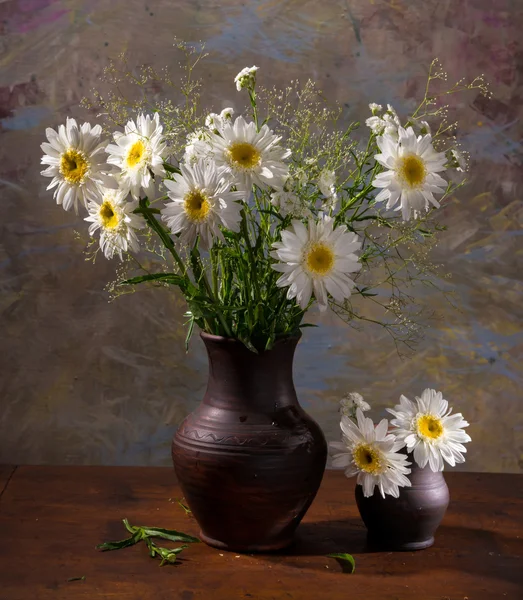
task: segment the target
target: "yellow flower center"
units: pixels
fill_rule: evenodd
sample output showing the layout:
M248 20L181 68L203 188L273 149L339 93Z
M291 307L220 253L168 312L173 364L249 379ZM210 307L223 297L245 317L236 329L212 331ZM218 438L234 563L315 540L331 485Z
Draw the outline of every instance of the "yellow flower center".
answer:
M202 191L197 189L193 189L184 198L184 208L186 214L191 221L198 223L205 221L211 208L211 205L208 199Z
M75 149L70 148L61 155L60 166L60 172L64 178L68 183L77 185L83 182L83 179L89 169L89 165L84 153Z
M126 159L126 165L131 168L136 167L143 159L146 152L146 146L142 140L138 140L132 144L128 151Z
M261 157L260 153L252 144L245 142L235 142L229 146L228 151L229 157L234 166L244 169L251 169L258 165Z
M382 456L380 451L370 444L359 444L353 451L353 458L356 465L359 469L368 473L375 474L381 473L383 469Z
M416 154L410 154L401 158L400 161L398 171L400 177L409 187L414 188L421 186L425 182L426 176L426 169L424 161Z
M442 436L444 432L444 428L442 423L440 419L432 415L425 414L418 417L416 421L416 426L418 435L431 439L435 440Z
M315 275L325 276L332 270L335 260L335 255L331 248L322 242L313 243L308 249L305 256L306 265L309 272Z
M100 217L102 221L103 227L106 229L113 229L117 227L119 223L119 219L117 214L112 204L109 200L105 200L101 206L99 212Z

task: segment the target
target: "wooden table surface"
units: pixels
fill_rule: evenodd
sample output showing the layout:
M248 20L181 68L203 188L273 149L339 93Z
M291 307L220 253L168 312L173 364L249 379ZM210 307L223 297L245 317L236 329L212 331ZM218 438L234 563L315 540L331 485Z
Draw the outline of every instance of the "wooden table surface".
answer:
M214 550L202 543L190 545L177 565L160 567L158 560L150 558L143 543L129 548L103 553L95 550L96 543L128 537L120 520L125 516L131 523L175 529L198 535L197 523L174 502L181 496L171 468L98 467L0 466L0 600L120 599L189 600L283 599L308 600L388 599L445 600L523 599L523 475L458 473L446 473L452 501L432 548L418 552L394 553L365 551L366 533L353 499L354 483L339 472L327 471L319 494L300 527L295 545L281 554L241 555ZM350 552L357 561L354 575L343 573L336 561L324 556L333 552ZM67 581L84 575L85 580Z

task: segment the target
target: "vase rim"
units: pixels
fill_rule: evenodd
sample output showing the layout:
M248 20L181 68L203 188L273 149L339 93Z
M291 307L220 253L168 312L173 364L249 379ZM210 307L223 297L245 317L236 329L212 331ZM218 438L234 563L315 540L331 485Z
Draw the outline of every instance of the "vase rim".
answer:
M204 331L200 331L200 336L204 341L207 340L220 343L227 344L238 344L245 345L241 341L235 338L230 338L213 334L208 333ZM276 345L283 342L288 341L294 340L298 341L302 336L301 330L298 334L292 335L287 335L276 339L271 350Z

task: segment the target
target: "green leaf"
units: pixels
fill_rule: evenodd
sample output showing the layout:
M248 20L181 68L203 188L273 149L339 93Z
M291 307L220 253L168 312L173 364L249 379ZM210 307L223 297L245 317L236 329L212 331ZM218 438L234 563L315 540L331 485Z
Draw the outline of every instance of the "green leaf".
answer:
M160 209L152 208L148 207L147 209L140 208L136 208L133 212L135 214L145 214L145 211L152 214L160 214L161 212L161 210Z
M66 580L69 582L76 581L83 581L87 578L86 577L84 574L83 576L77 577L72 577Z
M142 538L141 531L136 531L132 536L126 539L118 541L110 542L105 542L96 546L96 549L103 551L107 551L116 550L131 546L139 542Z
M225 239L229 239L235 241L239 239L239 234L231 231L229 230L224 229L222 233L223 233Z
M170 557L176 559L176 555L183 551L187 546L188 545L183 545L183 546L176 548L172 549L168 548L157 547L161 556L165 559L169 560Z
M314 327L318 327L318 325L310 323L303 323L299 325L299 328Z
M163 558L162 559L159 566L161 567L165 565L167 563L173 564L176 562L177 558L176 553L170 553L165 555L161 554L159 555Z
M166 171L170 173L175 173L179 174L181 173L180 169L170 164L171 163L164 162L163 165Z
M274 342L276 338L276 336L274 332L274 327L272 327L272 329L271 333L267 336L267 340L265 345L265 349L266 351L271 349ZM275 324L275 321L272 322Z
M434 233L434 232L428 230L422 229L418 229L417 231L425 238L429 237L433 237Z
M190 340L192 336L195 322L195 317L191 313L191 317L188 322L189 324L187 333L185 341L185 347L187 353L189 350L189 346Z
M270 209L259 209L258 212L262 214L268 214L274 216L280 220L281 222L285 221L285 218L280 215L276 210Z
M149 550L149 553L152 558L154 558L158 555L161 559L160 566L162 566L167 562L173 565L177 560L177 555L185 549L187 545L172 549L168 548L159 547L149 538L143 538Z
M242 342L248 349L256 354L260 353L259 352L249 339L243 337L243 336L238 338L240 342Z
M161 280L174 285L183 285L185 281L184 277L177 275L173 273L156 273L154 274L150 274L139 276L126 280L120 282L121 285L127 285L136 284L144 282L149 281Z
M179 542L196 543L201 542L199 538L174 530L170 530L161 528L153 527L143 527L143 526L139 528L143 531L144 536L153 537L157 537L175 542Z
M351 554L345 553L333 553L326 556L336 559L341 566L344 573L350 573L350 574L354 573L356 567L355 560Z
M192 512L190 508L181 500L178 499L177 502L187 515L192 514Z
M365 297L371 297L376 296L379 294L377 293L370 292L367 290L373 289L369 286L359 289L360 288L356 288L356 292Z
M122 521L127 530L133 535L140 529L136 527L131 525L130 524L129 522L125 517Z
M373 215L369 215L363 214L361 215L356 217L351 220L355 221L374 220L380 220L381 217Z

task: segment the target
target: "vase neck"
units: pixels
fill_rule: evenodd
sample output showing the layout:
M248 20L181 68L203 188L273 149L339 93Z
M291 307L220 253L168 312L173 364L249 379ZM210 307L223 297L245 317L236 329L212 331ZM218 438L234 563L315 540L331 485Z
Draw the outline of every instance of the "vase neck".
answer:
M421 488L437 486L441 485L444 480L443 472L433 472L428 464L422 468L418 466L412 454L408 454L411 464L411 474L408 476L411 482L411 486L415 488L421 487Z
M272 411L282 407L297 404L297 400L292 373L294 353L299 337L289 338L278 341L272 349L257 354L249 350L241 342L202 334L209 358L209 373L208 386L203 402L219 407L234 410L242 410L246 408Z

